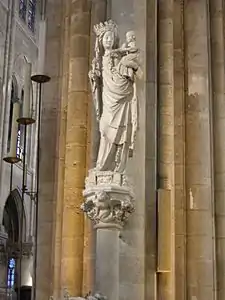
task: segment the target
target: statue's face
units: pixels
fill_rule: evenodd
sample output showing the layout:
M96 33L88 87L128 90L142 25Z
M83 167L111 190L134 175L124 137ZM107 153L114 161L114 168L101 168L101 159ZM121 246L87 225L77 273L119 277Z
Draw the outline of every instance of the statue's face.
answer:
M126 38L127 42L129 43L136 40L136 37L134 31L129 31L128 33L127 31Z
M109 31L108 31L104 34L103 39L103 41L102 41L104 49L111 50L113 48L114 42L114 36L113 32Z

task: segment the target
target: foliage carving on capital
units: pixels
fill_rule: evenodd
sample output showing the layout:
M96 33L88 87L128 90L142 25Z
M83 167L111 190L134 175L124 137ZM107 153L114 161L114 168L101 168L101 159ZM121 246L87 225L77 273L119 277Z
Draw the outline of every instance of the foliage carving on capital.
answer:
M123 227L129 216L134 210L133 199L133 195L130 187L127 182L125 174L121 174L112 172L104 172L90 171L89 176L86 180L86 188L84 192L83 192L85 199L84 203L82 204L81 208L93 222L96 228L100 228L113 227L121 229Z

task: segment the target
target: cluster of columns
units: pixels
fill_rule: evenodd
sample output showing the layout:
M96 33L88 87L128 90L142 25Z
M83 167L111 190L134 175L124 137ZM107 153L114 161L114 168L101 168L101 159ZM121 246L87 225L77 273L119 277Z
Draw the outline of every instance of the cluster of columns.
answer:
M38 247L36 297L46 299L52 296L56 299L61 299L65 288L71 296L82 296L93 290L94 256L92 244L93 240L92 227L90 221L84 218L84 214L80 208L83 201L82 192L84 188L85 177L93 159L90 160L90 147L94 137L90 130L93 121L90 97L88 78L88 73L90 62L90 55L94 42L91 36L90 26L105 19L106 2L102 0L94 2L87 0L66 0L66 1L47 2L48 27L47 32L48 50L46 50L46 61L45 72L51 74L51 81L55 88L54 93L51 85L45 89L43 100L42 125L42 142L48 139L48 144L42 146L43 155L41 161L41 183L38 234ZM44 130L45 126L54 126L54 139L53 134ZM57 51L60 62L57 67L53 53ZM53 112L51 122L48 118L49 111ZM46 165L50 165L51 172L46 172ZM51 151L56 152L56 158L51 156ZM61 24L60 29L56 25L56 20ZM50 240L47 244L46 238ZM53 162L55 166L51 167Z
M170 217L168 222L164 222L164 228L158 228L165 233L158 236L160 239L168 235L163 253L164 257L164 266L159 265L158 274L158 292L162 299L215 299L222 300L225 296L224 284L225 280L224 266L225 262L224 241L225 236L224 225L224 188L225 184L224 169L224 144L222 135L224 124L224 17L223 1L180 1L173 0L169 1L159 1L158 12L158 51L159 63L158 67L159 109L159 152L158 167L160 180L159 185L159 198L170 203ZM168 206L159 205L159 216L168 218ZM163 244L159 242L159 247Z
M158 94L158 168L159 180L158 184L159 222L158 249L157 280L157 294L159 299L223 300L225 296L225 203L224 199L225 187L225 147L223 134L225 116L224 95L224 13L222 0L200 0L196 1L184 0L158 0L157 29L158 76L157 80ZM85 220L79 206L83 201L82 192L87 169L95 161L94 148L89 147L97 137L92 125L87 73L89 68L93 40L90 29L93 25L105 19L106 11L106 1L68 0L62 2L58 0L57 4L47 4L48 15L58 10L57 17L62 24L61 30L47 33L49 46L60 40L58 58L62 63L52 76L59 90L60 97L50 103L48 97L44 97L44 106L58 112L54 116L55 124L59 124L57 128L58 139L53 142L57 145L56 166L54 172L42 185L45 193L40 199L40 211L46 210L50 216L47 222L40 213L39 232L37 291L40 298L47 299L51 295L58 300L65 287L72 296L81 296L93 289L93 259L92 230L89 222ZM46 223L49 227L48 246L41 235L46 236ZM52 54L49 49L46 61L51 64ZM56 186L53 190L46 196L47 186ZM45 270L51 280L50 285L43 274ZM49 119L43 119L43 126L48 125ZM51 198L49 208L45 197ZM46 266L46 259L51 263ZM50 17L49 22L56 19ZM41 162L46 165L46 159Z

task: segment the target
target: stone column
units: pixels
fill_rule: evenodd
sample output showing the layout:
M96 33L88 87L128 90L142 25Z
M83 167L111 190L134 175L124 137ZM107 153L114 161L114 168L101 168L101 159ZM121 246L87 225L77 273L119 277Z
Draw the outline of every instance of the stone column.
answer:
M186 202L185 179L185 124L185 102L184 79L184 44L183 37L184 5L183 1L178 0L174 0L174 24L173 28L174 40L174 165L174 191L175 195L174 204L174 215L175 219L174 230L174 253L175 259L174 266L175 290L174 299L185 300L186 298Z
M36 299L42 299L47 300L53 294L54 282L53 280L54 276L54 245L53 241L55 224L55 204L57 180L57 169L56 160L58 148L58 133L57 129L58 121L58 115L60 100L60 91L59 91L61 75L61 60L60 62L62 44L60 27L62 15L61 14L61 0L55 0L53 1L47 1L46 10L47 20L46 45L45 74L51 75L51 81L43 86L42 109L41 113L40 166L40 186L39 201L38 224L37 249L36 288Z
M225 299L225 227L224 225L225 219L225 158L224 154L225 150L224 137L225 115L224 99L225 87L225 79L224 68L225 62L224 45L225 47L224 38L224 1L220 0L210 1L211 31L211 42L212 76L213 108L213 124L214 148L215 188L215 202L216 224L216 245L217 277L217 299L220 300Z
M211 134L211 104L209 67L209 38L208 9L206 0L200 0L198 1L185 1L184 20L185 60L186 120L186 138L185 142L186 166L187 222L187 236L186 240L187 246L187 294L189 299L208 300L216 299L215 296L214 265L215 260L214 253L214 219L212 181L212 168L211 159L213 154L211 145L213 141Z
M94 286L95 255L95 233L92 226L91 222L88 218L84 218L84 244L83 267L83 293L84 295L93 290ZM92 98L92 93L89 87L88 106L88 118L87 151L87 169L94 168L96 163L98 150L99 138L100 137L98 124L96 121L96 116ZM97 24L106 20L106 7L107 5L106 0L96 0L92 2L90 19L91 23L90 27L92 31L92 28ZM89 64L89 69L94 55L95 41L95 36L93 30L90 34L90 41Z
M111 300L115 299L119 299L119 238L119 230L116 226L110 228L104 227L106 228L98 228L96 234L96 262L95 283L95 287L96 291L101 291L102 295L107 295L107 298Z
M62 240L62 217L64 190L64 180L65 156L66 132L67 112L68 92L69 70L69 60L70 38L70 29L71 1L67 0L63 2L61 9L63 14L62 19L62 25L61 38L63 42L61 47L62 61L62 73L60 89L61 87L61 93L58 123L58 138L57 161L57 165L58 169L57 178L56 203L55 228L54 237L53 235L54 243L54 249L53 284L53 298L58 300L61 296L61 254L62 250L61 246ZM55 22L51 22L54 29L53 33L59 29L55 26Z
M119 300L119 234L129 214L133 212L133 195L131 189L128 184L126 176L123 174L116 173L109 171L100 171L90 170L86 182L84 194L85 202L83 203L82 208L87 215L94 223L96 231L96 250L95 283L95 291L100 292L110 300Z
M79 296L82 294L83 264L84 228L84 217L80 209L80 205L83 199L82 194L86 171L86 154L87 132L87 115L88 83L89 42L90 18L90 8L89 1L84 0L71 1L70 36L69 69L68 101L67 108L66 140L64 184L62 232L61 275L61 289L66 288L71 296Z
M173 0L164 1L160 0L158 7L158 73L158 102L159 100L158 109L158 163L158 194L159 212L158 216L160 224L158 235L158 297L161 299L173 299L173 284L172 280L173 276L172 243L172 235L174 232L172 221L175 218L172 216L173 210L173 203L174 195L173 191L174 187L174 106L174 73L174 66L173 55L174 51L173 30ZM165 218L168 222L163 222Z

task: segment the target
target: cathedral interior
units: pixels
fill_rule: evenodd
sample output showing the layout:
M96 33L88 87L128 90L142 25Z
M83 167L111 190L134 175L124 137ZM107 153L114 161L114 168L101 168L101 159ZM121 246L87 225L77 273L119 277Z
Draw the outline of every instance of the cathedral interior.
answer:
M225 300L225 34L225 0L0 0L0 300L137 300Z

